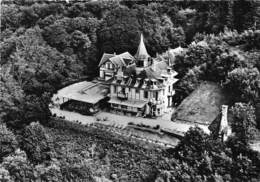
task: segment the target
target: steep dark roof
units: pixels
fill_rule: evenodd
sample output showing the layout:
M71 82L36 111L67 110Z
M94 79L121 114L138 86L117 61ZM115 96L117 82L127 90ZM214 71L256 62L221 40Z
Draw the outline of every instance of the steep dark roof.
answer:
M131 75L135 76L136 74L136 65L134 64L130 64L132 65L127 66L125 70L124 71L124 75L129 76L133 76Z
M104 53L99 64L99 67L109 59L115 56L116 55L112 54Z
M160 79L161 77L159 72L155 70L154 70L150 67L148 68L147 68L143 71L145 71L145 74L146 78L153 79Z
M106 62L108 60L110 60L114 65L119 66L119 67L128 65L130 62L134 60L134 57L128 52L124 52L124 53L117 55L112 54L104 53L99 64L99 66L100 66Z

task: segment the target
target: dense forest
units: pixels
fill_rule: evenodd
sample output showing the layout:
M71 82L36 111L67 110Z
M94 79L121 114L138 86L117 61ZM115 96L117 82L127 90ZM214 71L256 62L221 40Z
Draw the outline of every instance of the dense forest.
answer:
M53 2L41 0L19 0L13 1L3 0L1 4L1 26L0 49L1 53L0 68L0 181L147 181L246 181L260 181L260 154L249 148L250 142L259 139L260 118L255 114L260 95L260 2L243 0L217 1L176 1L168 0L156 2L146 1L127 1L121 0ZM206 134L199 128L191 128L175 149L164 149L145 147L140 143L117 137L99 130L80 126L64 121L55 121L48 107L51 101L51 96L59 89L69 84L82 80L93 79L97 74L99 60L104 52L111 53L128 51L134 55L138 44L140 33L143 33L148 52L153 56L164 53L169 48L175 48L179 46L186 48L185 54L177 56L174 67L180 80L176 86L179 103L194 90L201 82L208 81L217 83L230 93L230 102L231 124L234 134L225 143Z

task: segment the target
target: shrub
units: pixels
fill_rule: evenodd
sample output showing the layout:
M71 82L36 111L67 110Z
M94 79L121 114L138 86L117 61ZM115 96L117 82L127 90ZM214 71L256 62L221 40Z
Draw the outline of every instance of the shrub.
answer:
M22 144L22 148L27 154L29 159L34 163L41 163L46 160L50 160L52 156L53 152L53 143L52 139L46 132L44 127L37 122L37 123L34 122L27 126L24 131Z
M3 182L11 182L11 177L9 173L9 171L2 167L0 167L0 181Z
M160 129L160 125L157 124L157 125L152 128L156 130Z
M33 168L32 166L27 159L26 153L23 151L17 150L15 153L3 159L3 161L1 165L0 164L0 169L4 169L5 170L4 172L8 171L10 176L13 181L35 181L33 172Z
M76 164L72 165L68 164L67 165L63 165L62 169L61 169L63 177L63 181L84 181L93 182L95 181L92 175L92 173L88 166L87 166L84 164Z
M51 162L48 166L45 164L40 164L36 166L35 166L34 170L37 175L37 181L47 182L51 181L52 182L57 182L62 181L62 176L60 167L60 163L56 160L52 161Z

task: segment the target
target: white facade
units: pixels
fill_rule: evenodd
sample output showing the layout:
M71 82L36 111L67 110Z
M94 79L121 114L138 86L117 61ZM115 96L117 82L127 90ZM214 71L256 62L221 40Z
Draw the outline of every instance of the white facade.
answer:
M153 116L162 116L167 107L172 107L173 97L175 93L174 86L178 79L174 77L178 74L168 66L169 61L165 60L157 61L151 58L147 52L144 44L142 34L140 42L137 52L133 58L128 52L118 55L104 54L100 62L100 80L103 80L110 85L110 102L111 109L115 112L140 116L144 116L148 115Z

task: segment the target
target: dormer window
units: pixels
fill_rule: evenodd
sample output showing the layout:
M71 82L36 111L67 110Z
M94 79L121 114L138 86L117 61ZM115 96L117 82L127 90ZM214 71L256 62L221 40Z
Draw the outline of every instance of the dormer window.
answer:
M136 81L135 85L134 86L134 87L138 87L140 83L141 79L142 78L137 78Z
M167 67L167 73L170 73L172 69L170 68L172 67Z
M146 88L148 84L149 79L147 77L144 81L144 83L142 87L142 88Z

